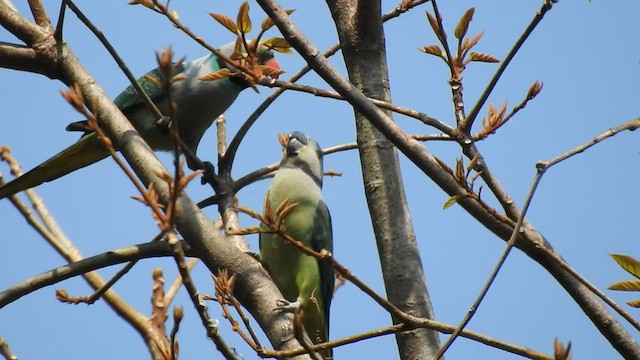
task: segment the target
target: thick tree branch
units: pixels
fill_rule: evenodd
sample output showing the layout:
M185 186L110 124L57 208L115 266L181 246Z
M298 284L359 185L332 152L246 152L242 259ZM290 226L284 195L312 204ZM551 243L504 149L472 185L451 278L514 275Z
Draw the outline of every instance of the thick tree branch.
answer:
M386 291L389 301L402 311L413 316L430 319L435 318L428 293L421 260L406 198L396 149L362 114L356 111L355 116L358 148L360 156L365 193L376 239ZM367 97L391 102L384 35L382 27L381 6L380 1L362 0L327 0L339 35L343 54L351 82ZM395 334L401 359L424 359L432 357L440 346L437 331L416 328ZM394 324L402 322L402 318L392 317Z

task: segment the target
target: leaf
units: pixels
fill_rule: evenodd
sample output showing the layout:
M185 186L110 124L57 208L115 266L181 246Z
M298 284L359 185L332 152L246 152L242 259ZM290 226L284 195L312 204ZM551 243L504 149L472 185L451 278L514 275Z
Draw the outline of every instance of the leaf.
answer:
M258 67L262 72L265 75L269 76L274 79L276 79L282 74L286 72L286 71L271 66L263 65L259 65Z
M470 40L469 40L465 46L465 49L470 49L477 44L481 37L483 36L484 32L485 31L482 31L476 35Z
M569 360L571 357L571 344L570 340L565 348L561 341L556 338L554 338L554 359L557 360Z
M469 56L470 61L484 62L491 63L495 63L500 62L500 60L491 55L483 53L481 53L472 52Z
M635 301L631 301L627 302L628 305L635 308L640 308L640 300L633 300Z
M454 31L454 34L456 38L461 39L465 36L468 30L468 28L469 24L472 19L475 9L476 8L472 7L465 12L461 18Z
M261 29L263 32L269 29L274 25L272 20L268 17L261 23ZM294 9L286 9L284 10L287 15L293 14L292 13L296 10Z
M431 26L435 34L439 37L440 29L439 25L435 17L432 15L427 11L426 10L426 15Z
M286 39L281 38L277 37L273 37L271 38L266 40L262 42L261 41L261 45L265 46L273 50L281 53L290 54L292 53L291 48L291 46Z
M231 32L234 34L238 34L238 30L237 26L233 20L229 17L227 15L214 13L210 12L209 14L219 23L229 30Z
M616 282L608 287L609 290L626 291L640 291L640 280L626 280L624 281Z
M477 164L479 157L479 152L477 152L474 156L469 163L466 168L467 174L470 173L471 170L474 169Z
M178 14L177 10L173 9L171 12L171 17L176 20L180 19L179 18L179 12Z
M533 85L529 88L527 95L527 99L530 100L531 100L537 96L539 94L543 87L543 83L538 81L535 81Z
M244 50L243 42L241 37L238 37L235 42L234 51L230 57L230 59L235 60L239 60L244 58L245 57Z
M442 51L439 46L434 44L435 45L430 45L420 48L419 46L418 50L425 53L440 57L443 58Z
M130 5L142 5L150 9L154 9L155 7L153 1L149 0L133 0L128 3Z
M610 254L611 257L625 270L637 278L640 278L640 262L629 256L620 254Z
M251 31L252 25L249 15L249 4L245 1L240 7L237 17L237 25L240 32L246 34Z
M455 195L453 196L447 200L443 206L443 210L445 210L447 209L456 203L461 197L460 195Z
M496 118L498 121L502 122L502 120L503 120L507 105L507 100L505 100L502 104L497 113Z
M455 175L454 175L456 179L461 180L465 178L463 163L462 159L457 159L456 162L456 166Z
M230 70L228 68L224 68L219 70L200 77L199 76L198 80L205 81L213 81L225 78L230 76L231 74Z

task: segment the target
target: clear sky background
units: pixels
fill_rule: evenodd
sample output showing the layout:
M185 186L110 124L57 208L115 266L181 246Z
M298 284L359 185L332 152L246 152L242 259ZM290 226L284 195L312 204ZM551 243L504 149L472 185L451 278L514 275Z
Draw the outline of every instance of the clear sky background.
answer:
M487 163L520 206L533 179L537 160L547 160L589 140L609 128L637 117L640 94L640 44L637 40L638 1L562 1L553 7L513 61L489 100L493 104L517 105L535 79L544 82L544 90L512 122L478 145ZM627 131L550 170L542 182L527 217L577 270L602 290L613 282L631 278L608 257L609 252L640 256L636 223L640 151L637 135ZM400 154L406 189L429 289L438 321L458 323L476 296L505 245L457 206L441 210L448 197ZM554 336L573 343L574 359L609 359L620 358L574 302L545 270L518 251L513 252L468 329L551 353ZM85 282L78 277L34 293L0 310L0 334L21 359L78 359L147 358L147 349L134 331L101 301L92 306L59 304L53 290L60 287L77 296L91 293ZM151 239L159 231L146 208L128 197L136 191L112 160L107 160L37 188L50 210L86 257ZM8 145L27 170L76 141L78 134L64 132L65 125L81 118L58 94L65 85L38 75L1 70L0 75L0 144ZM385 25L393 102L424 112L450 124L454 122L447 70L440 60L416 51L416 47L437 43L423 12L432 6L426 4ZM353 113L348 104L288 91L258 121L241 145L234 171L235 178L280 159L277 132L304 131L326 147L355 141ZM326 156L325 167L344 173L342 177L325 179L324 196L333 216L335 257L374 288L384 294L376 246L366 208L357 151ZM177 55L193 60L207 52L160 16L144 8L125 5L127 1L80 1L76 3L110 40L137 76L155 67L155 53L170 44ZM451 32L466 8L477 6L470 33L487 31L475 49L503 59L543 1L440 1L446 28ZM3 247L0 256L0 289L6 289L32 276L65 263L26 223L7 199L0 202L0 231ZM339 290L332 305L331 339L389 326L391 317L350 283ZM129 83L108 54L72 13L67 14L64 36L74 52L108 94L114 98ZM241 1L171 1L183 22L216 47L233 40L233 36L209 17L209 11L235 15ZM173 259L150 259L142 261L114 287L131 305L149 314L153 267L162 267L169 282L177 275ZM281 1L282 6L297 9L292 18L319 49L326 49L338 40L324 1ZM218 357L183 289L173 304L184 306L187 311L179 334L182 359ZM335 349L336 359L397 359L394 337L388 336ZM464 96L470 109L498 65L473 63L464 72ZM446 355L450 359L509 359L515 356L460 338ZM259 93L245 91L227 113L230 135L272 90L264 88ZM248 359L258 358L227 326L218 307L212 303L209 314L222 322L222 336ZM260 210L268 180L241 190L239 203ZM453 167L461 152L456 144L425 143L429 150ZM397 123L409 133L434 133L417 120L396 116ZM215 133L209 130L199 148L200 158L215 159ZM293 74L305 64L296 53L277 57L282 68ZM204 265L194 271L196 284L203 293L213 293L212 283ZM210 195L210 189L193 182L187 191L197 201ZM251 2L251 14L255 25L265 17L258 5ZM640 296L606 291L617 302L622 303ZM308 75L301 83L327 88L317 76ZM60 1L47 1L46 5L55 23ZM330 60L344 73L341 55ZM382 7L388 12L397 3L385 0ZM2 29L1 41L16 41ZM212 219L218 216L214 207L204 210ZM257 235L246 239L257 251ZM111 267L100 272L105 278L117 270ZM243 226L257 225L252 219L242 219ZM161 153L161 159L170 166L170 155ZM20 11L28 13L25 2L19 2ZM639 311L623 305L636 318ZM0 170L8 176L8 168L2 163ZM277 37L277 28L268 34Z

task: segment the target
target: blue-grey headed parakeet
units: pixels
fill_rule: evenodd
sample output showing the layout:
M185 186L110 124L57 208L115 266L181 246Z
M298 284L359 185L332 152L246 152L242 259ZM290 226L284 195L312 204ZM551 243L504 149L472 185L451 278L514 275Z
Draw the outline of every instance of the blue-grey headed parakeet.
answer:
M323 158L321 149L315 141L299 132L293 132L281 141L284 149L281 162L267 194L270 211L274 215L279 205L286 200L290 203L298 203L294 210L285 217L283 221L285 232L292 238L301 242L307 247L319 252L323 249L333 252L332 228L329 210L323 201L321 191L323 175ZM329 335L329 311L333 293L335 277L333 267L326 262L305 254L297 248L285 242L279 235L265 231L260 234L260 258L286 300L294 306L303 310L303 322L308 335L314 343L327 342ZM324 358L331 358L331 351L322 354ZM266 225L262 224L263 230L269 230Z
M235 100L241 91L250 86L242 77L228 77L212 81L203 81L198 78L224 68L229 68L231 72L238 70L212 53L193 61L179 64L176 73L182 79L173 83L171 89L172 100L176 105L175 116L177 120L181 138L194 154L204 133L218 116L222 114ZM79 141L18 178L0 187L0 199L53 180L108 157L109 153L95 133L86 133ZM173 149L173 143L166 129L161 126L133 87L129 86L113 101L116 104L153 150L169 151ZM164 115L169 113L165 94L159 83L148 78L159 78L159 70L155 68L137 81ZM273 51L263 46L257 51L260 64L278 68ZM229 58L234 52L236 43L232 42L221 47L220 52ZM87 131L83 121L68 125L67 130L74 131Z

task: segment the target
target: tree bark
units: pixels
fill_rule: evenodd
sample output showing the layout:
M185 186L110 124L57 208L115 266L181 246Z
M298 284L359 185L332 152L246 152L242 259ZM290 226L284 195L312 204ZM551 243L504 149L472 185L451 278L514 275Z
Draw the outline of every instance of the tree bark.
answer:
M433 319L434 315L426 284L419 252L404 189L396 148L360 113L355 111L357 139L366 197L376 239L387 296L390 302L406 313L419 317ZM360 0L327 0L339 35L343 54L350 80L362 93L371 98L391 102L380 1ZM433 357L439 347L439 339L437 331L426 329L416 329L395 334L401 359L424 359ZM395 325L399 319L393 319Z

